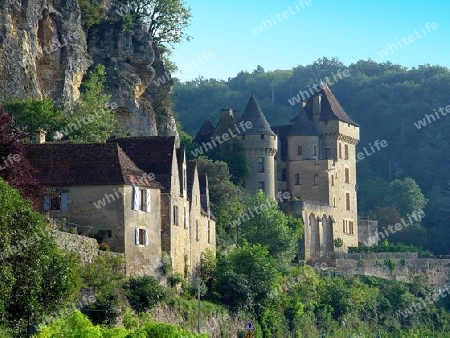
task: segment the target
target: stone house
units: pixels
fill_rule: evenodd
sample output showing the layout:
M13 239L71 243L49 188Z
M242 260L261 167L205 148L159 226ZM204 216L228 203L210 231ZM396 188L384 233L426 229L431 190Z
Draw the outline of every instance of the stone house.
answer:
M191 189L196 189L195 183L190 187L188 181L188 166L184 147L176 149L175 137L138 137L113 140L123 148L137 166L146 172L154 175L156 180L163 185L161 192L161 245L162 251L167 252L172 260L173 272L182 274L186 278L190 276L194 277L198 268L199 260L192 261L192 257L200 257L202 252L208 247L215 253L215 218L209 213L199 213L195 206L191 209L193 198L203 195L209 207L209 192L199 189L199 192L192 193ZM202 224L210 224L211 236L214 240L209 243L202 242L197 243L196 237L191 235L196 231L197 219L200 231ZM194 175L198 176L196 169ZM207 184L204 189L208 189Z
M299 258L308 261L318 259L335 250L346 251L349 246L357 246L365 240L359 237L358 226L365 227L366 223L358 224L356 186L356 146L359 140L359 125L348 116L326 84L321 90L310 97L307 102L303 102L298 114L288 125L270 126L252 93L240 120L230 108L222 109L220 120L215 127L208 118L196 135L195 142L201 143L222 132L243 122L251 122L253 127L235 137L241 145L251 168L251 173L243 179L245 188L252 192L260 189L273 198L280 192L289 192L290 198L279 205L285 211L303 219L305 226L304 234L299 252ZM338 239L343 241L341 248L335 245ZM362 236L368 231L361 231Z
M143 181L138 185L134 184L133 177L142 177L146 174L134 164L117 143L99 144L48 144L27 145L26 150L28 159L37 170L38 178L43 185L49 187L49 195L44 196L41 209L44 214L56 219L64 218L77 227L77 232L103 235L102 241L109 244L112 251L124 253L126 258L126 274L143 274L158 275L159 261L161 254L161 215L160 210L162 185L155 181Z
M126 274L148 274L157 276L161 274L161 256L163 251L167 252L172 260L173 272L180 273L186 277L193 276L197 268L196 264L191 263L191 257L201 255L201 251L207 247L215 251L215 241L204 245L191 245L191 206L187 182L187 165L183 149L180 166L177 159L177 151L174 137L140 137L127 139L117 139L105 144L81 144L51 143L26 145L27 156L38 172L38 179L49 188L49 196L44 196L41 208L42 212L52 218L65 218L81 233L89 232L103 237L102 241L110 245L112 251L124 253L126 258ZM201 214L200 221L204 223L203 217L209 221L215 238L215 218ZM200 193L196 189L195 196ZM198 253L191 250L201 250Z

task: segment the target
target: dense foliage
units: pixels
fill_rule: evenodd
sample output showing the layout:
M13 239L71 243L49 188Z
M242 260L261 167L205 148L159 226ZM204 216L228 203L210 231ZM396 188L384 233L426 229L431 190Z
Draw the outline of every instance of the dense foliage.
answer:
M0 278L1 282L0 291L0 324L13 329L15 333L21 336L26 332L27 325L41 323L47 317L61 310L76 300L81 282L78 272L79 266L78 260L72 254L59 250L45 229L43 217L36 212L30 202L23 199L17 191L9 187L7 183L0 178Z
M201 78L183 83L175 82L174 109L184 130L194 136L208 115L215 124L218 120L220 108L229 107L242 111L252 90L257 94L259 104L271 125L287 124L298 111L299 103L292 100L300 91L307 91L309 86L346 69L350 75L338 80L330 88L351 118L361 125L361 138L357 151L364 151L365 147L371 155L357 162L358 188L358 206L361 216L381 216L373 212L378 207L391 207L403 217L412 210L425 207L426 217L422 220L423 228L418 228L421 236L413 236L414 230L407 229L408 235L400 239L414 238L414 244L423 246L439 254L450 253L450 233L448 229L450 218L450 174L447 169L450 165L450 133L450 118L438 112L440 118L428 116L449 105L448 94L450 87L450 70L444 67L425 65L410 69L387 62L381 64L368 59L346 66L336 59L323 58L309 65L296 67L290 70L265 71L260 66L252 72L241 72L227 81ZM376 140L386 140L388 146L372 153L371 148ZM272 102L271 82L275 83L273 104Z
M36 207L39 203L39 197L43 194L44 189L35 177L35 170L28 161L25 156L24 146L22 142L28 136L24 133L15 131L12 127L12 119L0 106L0 178L2 178L13 188L18 190L22 196L32 201Z

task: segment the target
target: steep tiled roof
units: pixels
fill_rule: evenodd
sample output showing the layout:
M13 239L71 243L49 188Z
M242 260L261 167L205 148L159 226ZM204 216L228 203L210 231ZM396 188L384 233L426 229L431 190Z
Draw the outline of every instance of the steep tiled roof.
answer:
M25 149L27 157L33 166L38 170L37 174L39 179L43 185L56 186L97 185L132 184L132 178L142 177L146 173L136 166L136 165L120 147L117 143L108 143L104 144L40 144L26 145ZM147 180L147 187L162 188L161 184L155 180L151 181Z
M299 113L293 120L293 125L290 131L289 135L292 136L318 136L319 134L313 123L308 117L304 109L302 107Z
M251 129L247 129L240 134L248 135L257 134L262 134L275 136L275 134L270 127L270 126L260 108L253 93L252 93L242 116L240 120L245 122L250 121L253 127Z
M138 167L148 174L152 173L155 174L156 180L164 186L163 192L170 192L171 184L172 160L173 154L173 150L175 146L175 136L169 136L165 137L157 136L151 136L147 137L138 137L114 139L110 142L117 142L120 146Z
M194 142L200 143L202 142L206 142L210 141L210 137L214 134L215 130L215 127L208 117L196 135L194 139Z
M187 182L188 196L191 201L192 201L192 191L195 178L196 166L197 165L195 161L188 161L187 164Z
M312 119L312 113L314 96L318 95L322 95L321 106L321 111L320 120L324 121L333 120L337 120L351 124L356 126L360 126L351 119L344 110L336 98L330 90L328 86L323 86L319 92L315 95L310 97L306 103L305 110L308 115L309 119Z

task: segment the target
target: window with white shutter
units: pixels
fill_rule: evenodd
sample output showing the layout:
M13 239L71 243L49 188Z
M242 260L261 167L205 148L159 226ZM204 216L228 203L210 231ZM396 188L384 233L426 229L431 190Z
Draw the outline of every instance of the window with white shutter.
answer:
M151 210L151 191L150 189L146 189L145 192L146 192L145 205L145 210L143 211L150 212Z
M132 209L135 210L139 210L140 202L140 195L139 188L133 186L133 194Z
M136 228L135 231L135 244L138 245L148 245L148 232L146 229Z

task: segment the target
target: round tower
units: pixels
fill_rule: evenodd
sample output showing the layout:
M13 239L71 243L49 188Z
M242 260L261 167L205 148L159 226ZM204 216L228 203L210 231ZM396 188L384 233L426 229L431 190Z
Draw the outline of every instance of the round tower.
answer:
M244 179L245 188L253 193L260 189L270 196L275 198L276 190L276 173L275 158L278 148L278 141L276 135L271 128L260 108L253 93L252 93L239 123L236 127L240 132L237 137L241 144L250 167L251 172Z

